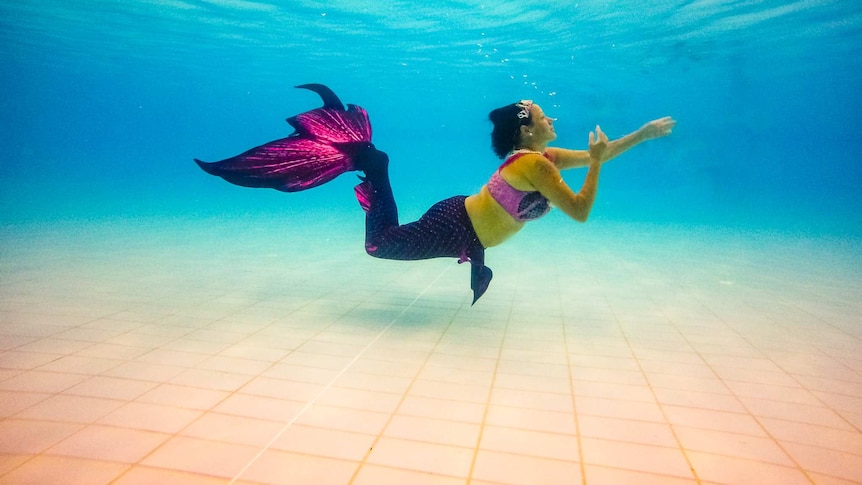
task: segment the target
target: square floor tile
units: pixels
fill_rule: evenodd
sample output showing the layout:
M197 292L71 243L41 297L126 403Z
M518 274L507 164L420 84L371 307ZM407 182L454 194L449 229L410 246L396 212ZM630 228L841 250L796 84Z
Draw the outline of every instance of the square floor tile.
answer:
M7 454L37 454L61 441L84 427L83 425L70 423L50 422L13 419L0 420L0 453Z
M486 424L520 429L568 434L576 434L576 428L574 415L570 413L508 407L495 405L488 408Z
M153 389L156 385L155 383L121 378L101 376L95 376L83 382L64 391L64 394L80 396L111 399L125 401L130 401Z
M34 405L46 400L53 395L44 393L36 393L13 391L0 391L0 419L10 417Z
M534 431L493 426L485 426L482 431L482 436L480 448L484 450L503 452L510 454L566 461L580 461L579 439L577 435Z
M340 485L348 483L358 467L358 463L315 456L301 455L283 451L269 450L264 453L247 468L238 478L243 481L266 484L279 485Z
M658 474L611 468L602 467L589 464L585 466L586 483L590 485L615 485L626 484L649 485L694 485L698 483L693 476L689 479Z
M63 395L55 395L17 414L16 417L24 419L45 420L49 421L75 423L93 423L124 405L124 401L109 399Z
M128 465L76 458L56 456L38 456L0 478L0 483L16 484L21 483L45 484L60 483L71 485L97 485L110 483L127 469Z
M49 393L57 393L74 386L90 378L86 375L37 371L27 371L0 382L0 390Z
M108 425L133 429L151 431L173 434L180 431L202 414L202 412L175 407L133 402L122 406L99 420L98 424Z
M49 455L59 455L110 462L129 463L136 463L169 438L167 434L121 428L93 425L83 429L44 452Z
M282 422L286 423L294 419L308 404L300 402L259 396L255 396L238 393L229 396L212 409L212 411L225 414Z
M476 446L479 438L480 425L444 420L403 415L397 414L389 422L384 432L384 436L403 439L471 448Z
M422 417L442 419L471 423L481 423L485 410L485 405L471 402L448 400L415 396L406 396L398 409L400 414Z
M382 430L389 418L389 413L373 412L334 406L316 405L309 408L297 418L296 423L314 427L376 435Z
M678 444L670 426L664 423L660 423L583 415L578 417L578 429L583 437L597 438L609 440L652 445L664 447L676 447Z
M862 450L843 450L839 451L807 445L792 443L784 443L783 446L794 460L807 470L847 480L858 480L862 475Z
M687 478L691 476L691 471L682 449L605 440L593 438L582 438L581 443L583 454L583 460L585 464L623 468L623 469Z
M112 483L112 485L151 485L155 484L164 485L224 485L226 481L224 478L218 478L204 475L173 470L160 469L141 466L135 466L123 474L122 476Z
M228 391L207 389L195 387L191 387L175 384L162 384L155 387L139 397L136 401L141 403L156 404L186 409L201 410L208 410L221 402L231 395Z
M400 394L336 387L331 387L322 394L316 402L320 404L341 407L348 407L356 409L389 413L393 412L398 406L402 398Z
M375 435L296 425L292 425L283 430L276 441L272 444L272 448L276 450L295 452L300 454L321 456L359 462L370 452L375 439Z
M467 480L463 478L456 478L443 476L426 472L419 472L366 464L361 467L352 484L355 485L401 485L405 484L418 485L466 485Z
M377 442L368 458L368 463L430 473L437 473L447 476L464 477L468 475L473 457L473 449L465 448L384 437Z
M687 454L700 479L708 482L721 483L768 483L794 485L810 484L810 482L801 470L791 467L785 467L761 462L715 455L688 450Z
M759 461L763 463L768 463L791 467L796 465L773 439L766 437L758 437L729 433L721 431L698 429L675 426L674 429L683 447L687 450L699 451L713 454Z
M251 446L262 448L268 445L284 428L284 424L276 421L267 421L258 419L214 413L206 413L183 430L180 435L206 440L220 442Z
M475 468L473 472L473 478L503 484L557 483L562 484L573 483L571 484L582 483L580 463L575 462L554 460L529 456L517 455L492 451L480 450L477 456Z
M238 475L248 463L250 463L257 453L259 448L234 444L224 443L185 437L175 437L165 443L140 463L152 467L162 468L226 478L230 479Z
M578 396L576 399L576 406L579 415L596 416L600 416L612 418L662 423L667 422L658 403L652 402L647 402L613 399L586 397Z
M492 393L490 403L493 405L500 405L510 407L516 407L540 410L571 413L573 410L573 402L571 394L564 394L508 389L495 387Z

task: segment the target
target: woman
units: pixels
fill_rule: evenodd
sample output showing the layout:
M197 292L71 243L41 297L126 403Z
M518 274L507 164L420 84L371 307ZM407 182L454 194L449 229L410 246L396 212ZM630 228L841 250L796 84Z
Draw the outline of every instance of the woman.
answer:
M369 148L361 153L356 163L357 168L365 172L364 182L356 187L357 197L366 212L366 252L372 256L385 259L412 260L440 257L458 257L460 262L472 262L471 287L474 293L473 304L486 291L492 277L492 271L484 265L484 250L500 244L523 228L526 222L544 216L554 205L579 222L586 222L593 205L602 164L640 142L670 134L676 122L669 117L649 122L636 132L611 142L598 126L589 136L589 150L583 151L549 148L547 144L556 138L552 118L547 117L538 105L528 99L491 111L489 118L493 124L492 146L496 154L505 161L477 195L452 197L434 205L417 222L399 226L396 207L388 177L388 155L374 148ZM589 166L585 182L576 194L563 180L560 169Z
M491 111L493 150L504 162L477 195L452 197L434 205L417 221L400 226L388 174L388 155L371 145L371 128L365 110L350 104L347 109L328 87L317 84L297 86L319 93L325 106L287 119L297 131L289 137L251 149L238 156L215 163L196 161L204 170L239 185L251 187L267 187L289 192L303 190L322 184L347 171L358 170L364 172L361 183L355 187L356 196L366 214L366 250L369 255L382 259L413 260L448 257L471 263L471 284L474 304L488 288L493 273L484 264L484 249L498 245L522 229L526 222L544 216L554 205L579 222L587 221L595 196L602 164L638 143L670 134L676 122L668 117L649 122L635 132L611 142L598 126L589 134L589 150L571 150L547 147L556 137L552 118L547 117L538 105L527 99ZM583 187L576 194L563 180L560 170L589 166Z

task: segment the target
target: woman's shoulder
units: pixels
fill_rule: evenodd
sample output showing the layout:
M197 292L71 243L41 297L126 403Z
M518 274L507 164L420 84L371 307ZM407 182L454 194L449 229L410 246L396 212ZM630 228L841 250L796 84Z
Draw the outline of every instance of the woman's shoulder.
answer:
M517 185L518 190L531 190L532 181L537 178L541 178L554 174L557 170L553 162L543 153L530 151L522 153L519 157L501 168L506 168L505 173L506 180ZM527 185L518 184L518 181L527 181Z
M531 164L538 162L547 162L549 161L553 163L552 156L548 151L542 152L527 150L520 150L512 153L507 157L503 164L505 166L517 163L522 165Z
M522 152L511 155L503 165L504 166L512 165L522 169L529 169L548 164L553 164L553 160L548 152L524 151Z

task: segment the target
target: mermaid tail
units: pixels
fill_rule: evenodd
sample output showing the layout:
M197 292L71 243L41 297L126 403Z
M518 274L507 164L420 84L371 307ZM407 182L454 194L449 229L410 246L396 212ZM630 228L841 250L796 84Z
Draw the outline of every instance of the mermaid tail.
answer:
M195 159L196 163L207 173L218 176L231 183L245 187L268 188L289 192L305 190L325 183L348 171L357 170L355 160L365 148L372 147L371 141L372 131L367 112L359 106L348 104L346 109L340 100L330 88L320 84L307 84L296 87L310 90L319 94L325 106L286 119L295 130L290 136L258 146L232 158L210 163Z
M450 198L433 206L434 215L404 226L399 226L397 210L388 175L388 155L376 149L371 142L372 131L366 110L358 106L348 104L346 109L337 96L327 87L317 83L298 86L315 92L323 99L324 106L286 119L295 131L290 136L261 145L229 159L211 163L194 160L203 170L234 184L247 187L268 188L289 192L305 190L325 183L348 171L362 171L361 183L355 187L355 195L366 214L366 251L373 256L388 259L408 260L455 256L460 256L459 262L471 262L471 286L474 304L485 292L492 278L492 271L484 266L484 250L478 241L464 206L464 196Z

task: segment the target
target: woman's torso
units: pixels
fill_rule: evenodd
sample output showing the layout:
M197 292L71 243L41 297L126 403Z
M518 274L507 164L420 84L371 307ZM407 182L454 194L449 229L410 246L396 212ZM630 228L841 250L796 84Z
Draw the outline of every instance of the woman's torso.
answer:
M527 171L531 165L528 156L543 156L537 152L522 152L511 155L492 178L490 187L495 190L493 195L488 185L483 186L478 194L468 197L465 203L468 214L481 243L487 248L498 245L519 231L528 220L540 217L549 210L546 199L537 193L527 177ZM518 214L516 208L519 203L501 198L501 191L503 196L519 197L531 207ZM507 205L508 210L495 199L495 195ZM494 180L496 176L503 180ZM504 187L500 184L506 184L510 187ZM505 194L506 191L514 193Z

